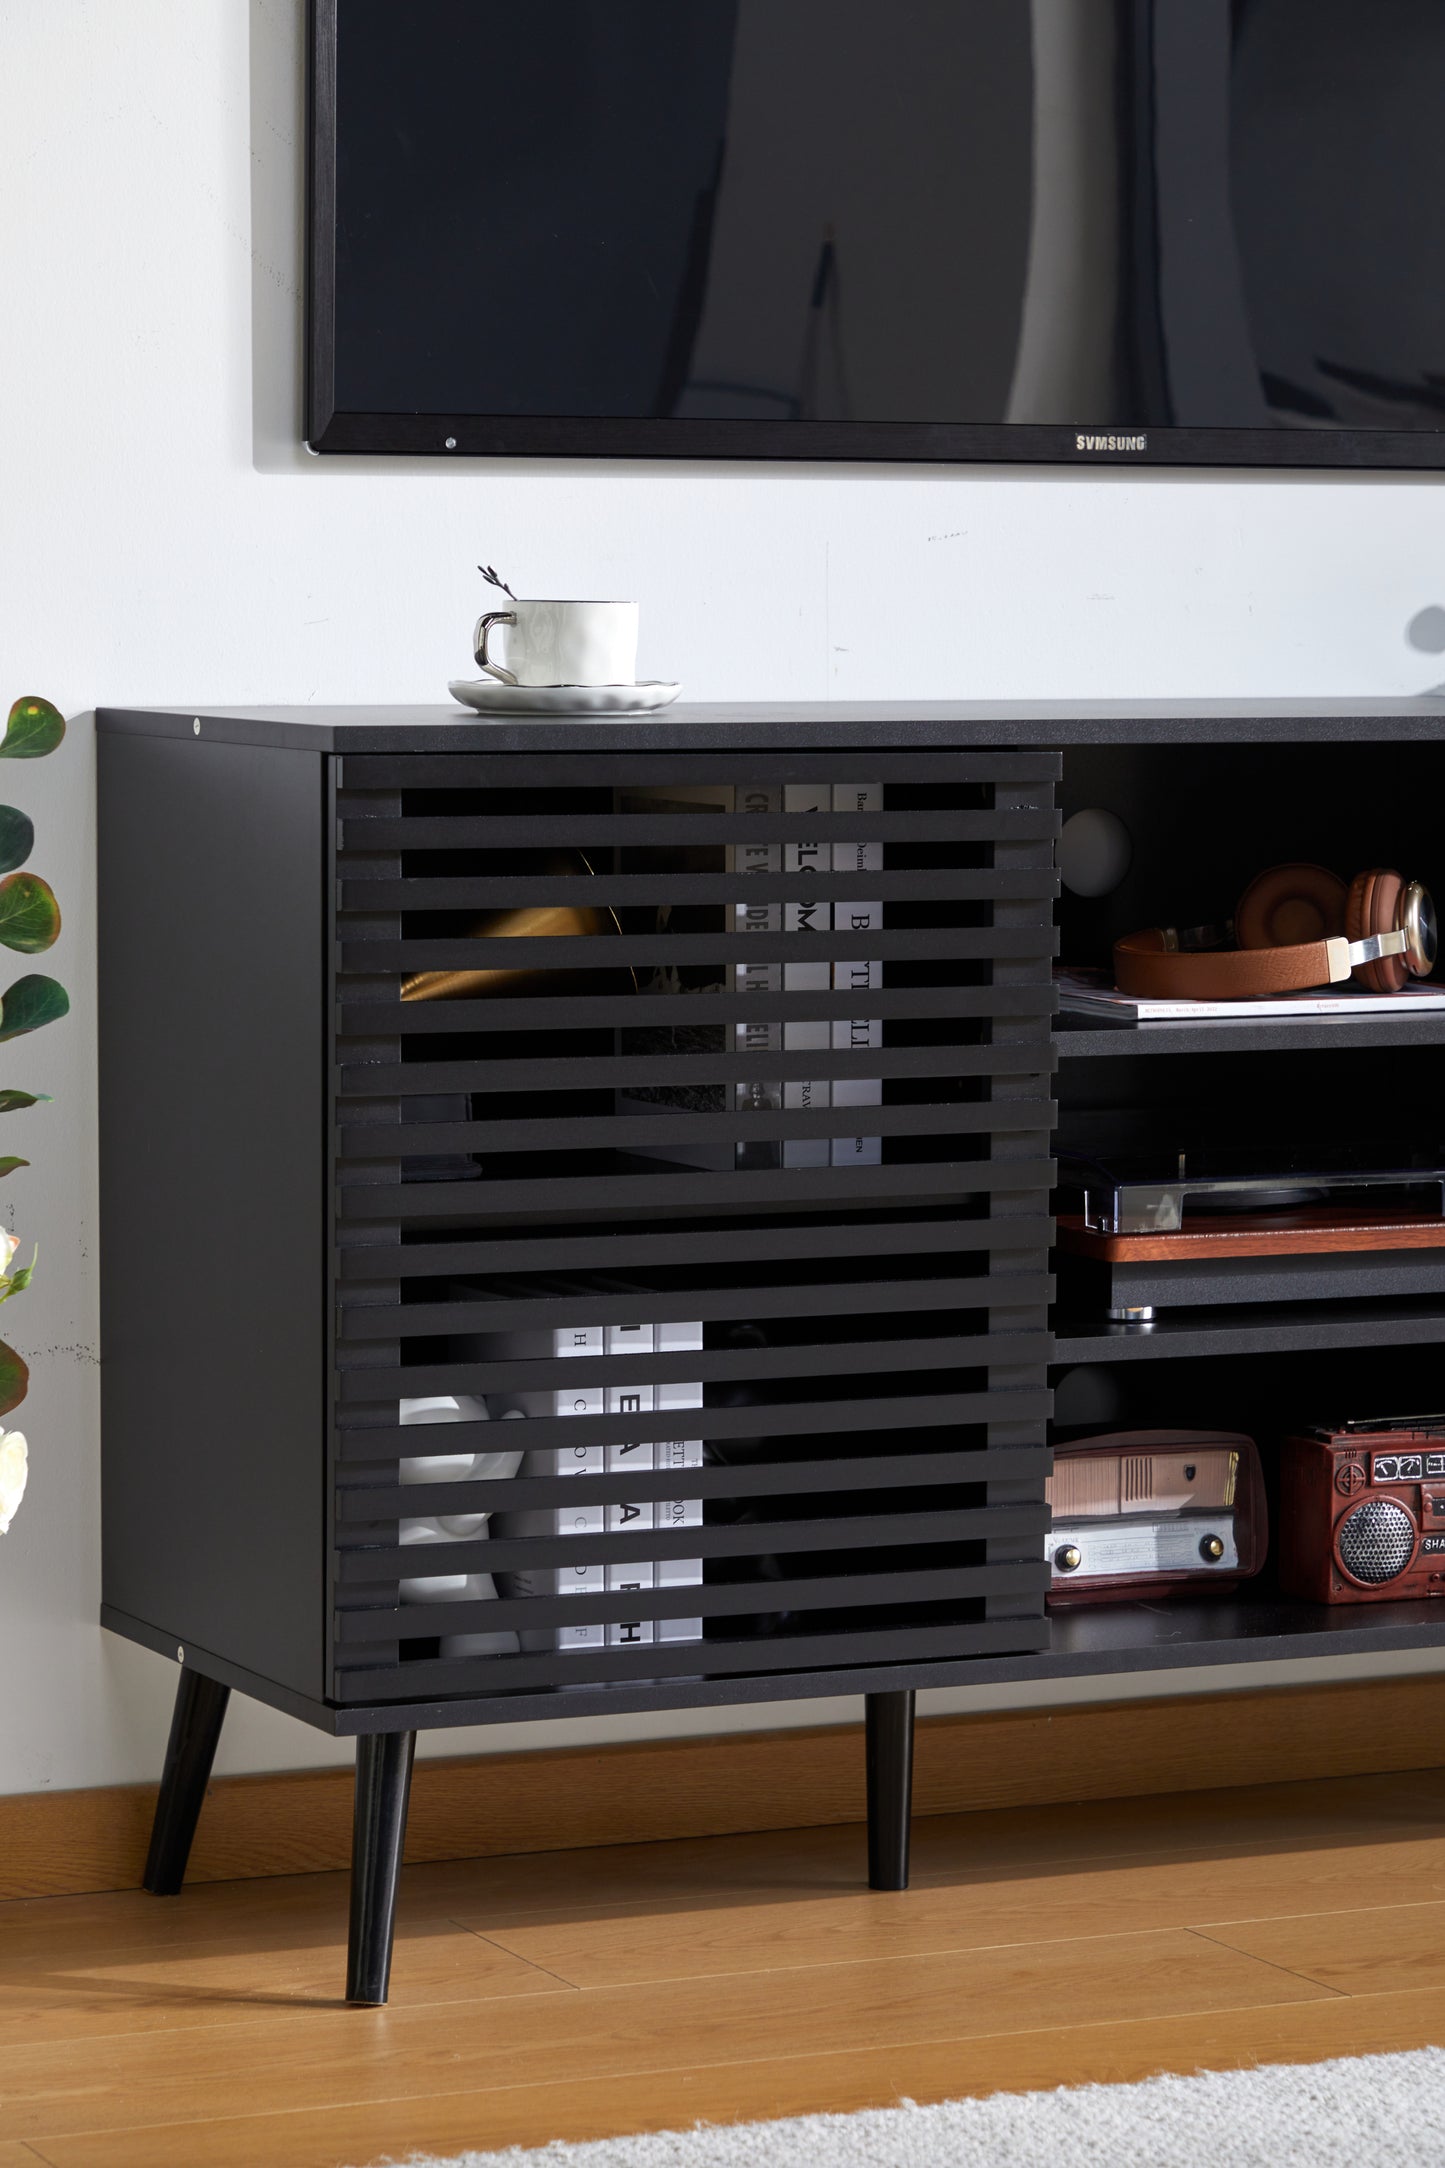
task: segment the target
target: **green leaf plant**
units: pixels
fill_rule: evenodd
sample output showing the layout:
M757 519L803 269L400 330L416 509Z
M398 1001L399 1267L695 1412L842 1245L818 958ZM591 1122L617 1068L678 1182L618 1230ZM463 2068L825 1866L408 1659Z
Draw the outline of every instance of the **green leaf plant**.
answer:
M67 1015L69 1011L68 994L58 982L44 975L32 974L15 981L0 1000L0 1042L7 1041L36 1030Z
M33 821L19 808L0 805L0 944L21 955L36 955L52 947L61 932L61 913L53 890L41 876L19 870L28 860L35 842ZM53 978L37 973L19 977L0 998L0 1043L34 1031L69 1014L66 988ZM57 707L40 696L23 696L11 705L0 745L0 759L35 759L53 752L63 742L66 725ZM25 1490L28 1448L22 1433L0 1431L0 1535L7 1531ZM0 1341L0 1418L7 1416L27 1395L29 1379L28 1365L14 1349ZM28 1265L11 1270L20 1238L0 1228L0 1304L30 1287L38 1258L38 1244ZM7 1087L0 1090L0 1113L21 1111L48 1100L48 1095ZM0 1179L30 1164L21 1157L0 1155Z
M47 883L37 875L26 872L14 872L0 879L0 943L18 952L35 955L53 945L61 930L61 916L55 896Z
M30 818L16 807L0 806L0 874L8 873L25 863L34 845L34 828Z
M8 1414L24 1396L28 1386L28 1368L23 1359L12 1349L0 1341L0 1416ZM0 1303L23 1291L31 1284L39 1246L29 1264L13 1272L10 1268L19 1247L18 1238L5 1230L0 1230Z
M0 1270L0 1304L30 1287L38 1257L38 1244L36 1244L30 1263L12 1272ZM11 1237L6 1237L7 1243L15 1240Z
M23 1400L28 1389L29 1377L28 1367L23 1358L5 1343L0 1342L0 1416L7 1415Z
M65 735L65 720L51 702L37 696L21 696L10 708L4 738L0 742L0 758L37 758L49 754L59 746Z

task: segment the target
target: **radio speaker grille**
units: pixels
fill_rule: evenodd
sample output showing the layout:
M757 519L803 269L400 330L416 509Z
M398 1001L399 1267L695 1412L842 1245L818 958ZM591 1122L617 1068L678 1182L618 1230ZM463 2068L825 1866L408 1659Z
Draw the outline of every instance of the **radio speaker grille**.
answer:
M1414 1549L1415 1527L1407 1511L1391 1501L1376 1499L1360 1504L1343 1520L1338 1532L1338 1553L1341 1565L1357 1581L1375 1586L1393 1579L1409 1565Z

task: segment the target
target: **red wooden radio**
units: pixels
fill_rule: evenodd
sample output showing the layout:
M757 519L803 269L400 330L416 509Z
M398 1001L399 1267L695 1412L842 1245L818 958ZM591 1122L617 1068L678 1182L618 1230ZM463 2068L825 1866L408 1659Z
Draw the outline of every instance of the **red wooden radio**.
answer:
M1281 1588L1291 1596L1327 1603L1384 1601L1445 1595L1445 1417L1439 1416L1354 1421L1337 1428L1318 1428L1285 1440L1281 1454L1278 1564Z

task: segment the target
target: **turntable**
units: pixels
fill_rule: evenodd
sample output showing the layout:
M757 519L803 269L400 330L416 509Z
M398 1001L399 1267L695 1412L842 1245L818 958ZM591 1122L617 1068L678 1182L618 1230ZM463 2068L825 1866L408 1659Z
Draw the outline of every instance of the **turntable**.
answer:
M1061 1154L1057 1245L1067 1256L1084 1262L1075 1277L1111 1317L1144 1322L1160 1306L1434 1294L1445 1292L1445 1166L1440 1159L1406 1152L1374 1163L1313 1153L1304 1158L1237 1151L1162 1155L1125 1153L1103 1159Z

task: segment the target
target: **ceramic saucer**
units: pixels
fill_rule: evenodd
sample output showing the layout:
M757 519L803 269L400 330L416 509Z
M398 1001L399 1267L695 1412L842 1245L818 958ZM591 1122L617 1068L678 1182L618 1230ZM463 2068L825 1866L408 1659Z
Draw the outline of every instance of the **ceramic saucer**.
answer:
M514 687L488 677L475 681L449 680L449 690L455 700L483 715L591 715L643 713L667 707L681 691L680 683L652 681L629 685Z

